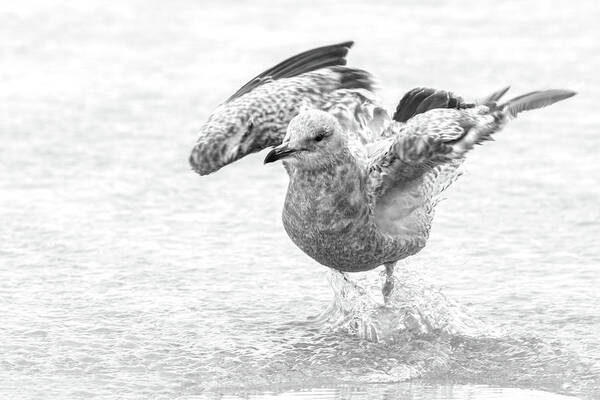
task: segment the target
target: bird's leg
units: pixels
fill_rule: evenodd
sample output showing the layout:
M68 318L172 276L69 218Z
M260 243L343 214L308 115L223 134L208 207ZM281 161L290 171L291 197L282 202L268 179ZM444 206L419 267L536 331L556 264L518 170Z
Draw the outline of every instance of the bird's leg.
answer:
M362 295L365 294L365 290L354 282L348 278L347 274L341 271L336 271L340 273L343 278L346 282L348 284L354 289Z
M383 295L385 304L387 304L394 287L394 277L393 279L394 268L396 263L394 262L392 263L386 263L384 264L386 272L386 279L384 284L382 290Z

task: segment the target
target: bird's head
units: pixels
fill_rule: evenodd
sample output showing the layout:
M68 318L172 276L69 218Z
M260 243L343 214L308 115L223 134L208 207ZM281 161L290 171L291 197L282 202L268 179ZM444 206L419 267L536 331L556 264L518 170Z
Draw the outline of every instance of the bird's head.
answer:
M267 155L264 162L269 163L283 159L299 168L308 169L318 169L331 164L345 148L345 140L342 134L342 128L336 118L327 112L315 110L309 110L300 113L291 120L287 128L286 136L281 144L273 148Z

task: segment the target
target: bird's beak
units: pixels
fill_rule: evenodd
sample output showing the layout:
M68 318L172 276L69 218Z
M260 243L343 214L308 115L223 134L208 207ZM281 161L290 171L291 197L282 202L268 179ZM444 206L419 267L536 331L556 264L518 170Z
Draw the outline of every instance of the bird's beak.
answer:
M267 155L264 160L264 164L269 163L285 158L299 150L290 147L288 143L282 143L282 144L273 148Z

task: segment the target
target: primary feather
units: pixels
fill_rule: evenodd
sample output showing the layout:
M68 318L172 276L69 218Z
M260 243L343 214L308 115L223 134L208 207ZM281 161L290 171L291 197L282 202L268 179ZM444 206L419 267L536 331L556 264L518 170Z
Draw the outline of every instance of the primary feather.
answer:
M346 56L349 50L353 45L352 41L320 47L303 52L283 61L258 75L243 86L226 101L228 102L249 92L258 86L270 81L297 76L304 73L331 66L346 65Z
M508 116L515 118L520 112L541 108L573 96L575 92L567 90L558 90L554 89L552 90L536 91L522 95L512 99L500 106L500 107Z

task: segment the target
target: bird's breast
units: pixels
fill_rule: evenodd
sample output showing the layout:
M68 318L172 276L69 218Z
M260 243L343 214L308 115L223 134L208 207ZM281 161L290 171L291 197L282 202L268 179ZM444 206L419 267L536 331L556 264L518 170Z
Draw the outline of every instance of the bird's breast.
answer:
M283 212L283 223L287 233L296 245L315 260L327 266L345 271L370 269L375 267L381 263L368 259L373 249L367 248L373 244L373 236L377 234L370 220L370 211L360 172L351 168L341 167L328 174L296 173L292 174Z

